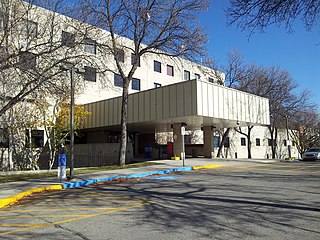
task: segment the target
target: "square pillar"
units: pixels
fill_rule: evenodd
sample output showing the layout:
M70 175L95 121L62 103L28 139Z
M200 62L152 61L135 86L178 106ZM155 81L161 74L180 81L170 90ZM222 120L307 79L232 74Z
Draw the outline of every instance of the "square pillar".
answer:
M206 158L211 158L213 157L214 147L214 139L212 126L204 126L203 129L203 134L204 148L203 150L205 159Z
M181 157L182 147L182 137L185 137L181 135L181 123L174 123L173 126L173 136L174 144L173 142L174 152L173 154L177 156Z

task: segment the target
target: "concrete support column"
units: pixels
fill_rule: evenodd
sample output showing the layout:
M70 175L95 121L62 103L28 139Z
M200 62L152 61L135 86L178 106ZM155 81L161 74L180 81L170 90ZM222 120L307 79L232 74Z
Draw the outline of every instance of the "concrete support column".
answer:
M213 157L214 147L214 140L213 131L211 126L204 126L203 129L203 134L204 148L203 150L205 159L206 158L211 158Z
M173 142L174 148L174 152L173 154L177 156L181 157L182 148L182 144L181 127L181 123L177 123L173 124L173 132L174 144Z

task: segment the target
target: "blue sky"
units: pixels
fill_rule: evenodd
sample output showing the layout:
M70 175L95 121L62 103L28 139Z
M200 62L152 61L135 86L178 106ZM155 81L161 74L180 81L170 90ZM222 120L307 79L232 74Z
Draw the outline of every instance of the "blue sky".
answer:
M247 62L263 66L268 66L275 65L287 70L299 86L298 91L305 89L310 89L312 96L311 101L317 104L320 112L320 35L319 26L315 27L312 32L308 32L301 21L294 21L294 33L288 33L283 24L279 29L277 26L269 26L264 33L255 33L249 37L250 30L243 32L235 26L228 27L226 23L226 18L224 9L227 5L228 1L214 1L207 12L201 14L201 24L205 29L209 36L208 55L218 60L218 64L222 65L226 64L228 51L233 50L239 50Z

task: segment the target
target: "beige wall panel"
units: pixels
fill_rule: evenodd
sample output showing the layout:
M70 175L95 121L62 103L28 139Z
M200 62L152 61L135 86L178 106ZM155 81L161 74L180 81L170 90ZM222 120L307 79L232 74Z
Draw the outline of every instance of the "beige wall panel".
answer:
M170 94L168 88L170 87L164 87L162 90L162 103L163 101L162 112L163 118L169 118L170 116L170 101L169 97L170 99Z
M156 120L157 105L156 98L156 93L153 89L153 91L150 91L150 119L152 120Z
M116 122L114 123L119 124L121 123L121 114L122 100L121 98L117 98L116 100L117 110L115 112L116 118Z
M145 102L145 94L147 93L143 92L139 94L136 94L138 98L138 114L139 112L138 117L138 121L140 122L144 121L145 116L144 115L145 110L146 112L144 104Z
M191 88L191 114L193 115L197 115L197 98L198 100L197 91L197 85L199 81L192 81L190 82Z
M179 83L176 87L177 92L177 96L176 100L177 99L176 103L177 105L176 110L177 108L176 115L178 117L183 116L184 114L184 109L186 108L185 104L186 104L184 101L185 97L185 93L186 94L184 90L185 90L184 86L180 84Z
M197 98L197 115L203 115L203 84L202 82L198 82L196 90Z
M214 112L213 99L213 85L209 84L211 85L208 85L208 116L209 116L213 117L214 115L213 110Z
M133 95L129 95L128 102L128 120L127 118L128 122L130 122L131 124L133 117L134 110L133 99Z
M202 104L203 102L202 108L202 112L204 116L209 116L208 103L208 90L209 84L202 82Z
M139 120L139 103L138 94L134 94L133 97L133 104L134 108L133 112L134 110L133 115L133 122L138 122Z
M159 88L161 89L157 89L160 91L156 91L156 101L157 105L156 110L156 118L157 120L161 120L163 117L163 109L162 111L163 107L163 103L162 100L163 96L162 91L163 93L163 88Z
M114 105L113 107L113 102L114 101L110 100L108 102L108 125L113 125L113 111Z
M180 94L177 90L177 85L172 85L169 89L169 97L170 111L169 113L171 118L176 117L177 113L176 115L177 107L177 99L179 94ZM184 94L182 93L181 93L182 95Z
M151 106L150 108L151 104L151 91L146 91L144 95L144 121L149 121L151 120L150 115L151 117Z
M214 87L213 88L213 109L214 109L213 113L213 117L217 117L216 118L219 116L220 112L219 101L219 97L218 88Z
M187 82L183 85L184 93L183 100L184 98L184 105L183 103L184 109L183 107L184 115L186 116L190 116L192 113L192 99L196 96L193 96L192 92L191 81Z

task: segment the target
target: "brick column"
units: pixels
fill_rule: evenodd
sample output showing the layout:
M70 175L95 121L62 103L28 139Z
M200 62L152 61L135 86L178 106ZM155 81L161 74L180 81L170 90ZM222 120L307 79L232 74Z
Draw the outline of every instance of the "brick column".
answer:
M203 148L204 156L205 158L209 158L213 157L214 147L214 140L212 128L211 126L204 126L203 129L203 133L204 149Z
M181 158L182 147L182 143L181 128L181 123L175 123L173 124L173 128L174 144L173 142L174 146L174 155L179 156ZM177 136L176 138L175 140L175 136Z

